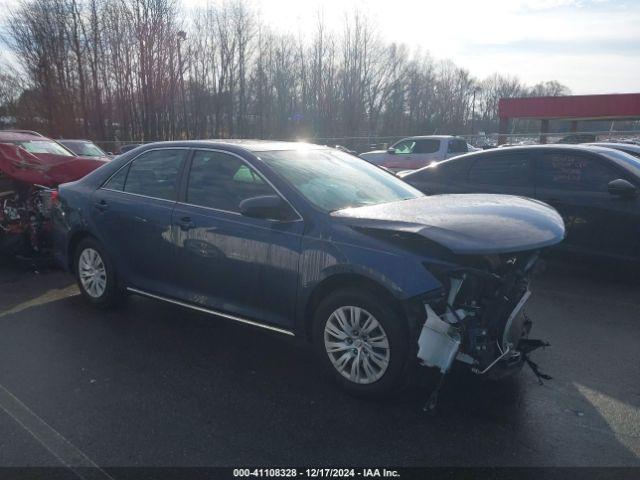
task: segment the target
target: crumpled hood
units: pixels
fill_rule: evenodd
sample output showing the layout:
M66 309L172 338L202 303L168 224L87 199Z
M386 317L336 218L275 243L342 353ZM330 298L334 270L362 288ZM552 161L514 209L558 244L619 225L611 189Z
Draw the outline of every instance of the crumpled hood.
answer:
M334 218L355 227L412 233L420 235L447 248L457 254L486 254L514 252L534 249L556 244L563 240L565 233L563 220L555 210L542 202L514 196L486 194L457 194L429 196L378 205L344 209L331 213Z

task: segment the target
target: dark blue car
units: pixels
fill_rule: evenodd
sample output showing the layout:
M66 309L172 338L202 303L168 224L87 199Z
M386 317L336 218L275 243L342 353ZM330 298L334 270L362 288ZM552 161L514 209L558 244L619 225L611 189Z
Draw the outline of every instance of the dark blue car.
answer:
M363 394L384 393L399 386L416 360L446 372L455 359L467 364L475 373L488 375L517 369L522 363L523 343L532 325L520 311L529 295L528 278L541 249L562 241L565 225L555 210L540 202L502 195L457 195L428 197L389 173L342 151L308 144L256 141L196 141L148 144L118 158L79 181L60 186L53 222L57 260L76 275L81 293L88 302L99 307L109 307L128 293L138 294L312 341L324 366L350 391Z

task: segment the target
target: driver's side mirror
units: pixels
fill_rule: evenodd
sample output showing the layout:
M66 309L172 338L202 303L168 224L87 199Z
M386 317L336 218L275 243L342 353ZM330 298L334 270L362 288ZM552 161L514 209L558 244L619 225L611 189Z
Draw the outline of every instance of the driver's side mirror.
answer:
M390 147L386 150L388 154L394 154L396 153L396 149L392 147Z
M239 207L241 214L248 217L283 221L292 219L291 209L282 198L276 195L266 195L248 198L240 202Z
M608 183L608 192L612 195L627 198L635 197L638 193L638 189L632 184L628 181L624 179L616 179Z

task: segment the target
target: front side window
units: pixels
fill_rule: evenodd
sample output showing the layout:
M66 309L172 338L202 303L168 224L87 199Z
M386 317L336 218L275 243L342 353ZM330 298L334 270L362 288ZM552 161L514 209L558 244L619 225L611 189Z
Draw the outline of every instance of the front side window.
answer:
M389 173L359 158L337 151L321 149L301 149L295 150L261 152L257 154L280 176L287 181L311 203L323 210L329 212L346 208L393 202L423 196L421 192Z
M404 140L397 143L393 146L396 154L408 154L413 153L416 143L415 141L411 140Z
M258 173L237 157L220 152L206 151L197 151L194 155L189 175L186 202L190 204L232 212L240 212L239 206L242 201L249 198L268 195L276 195L275 191L268 185Z
M528 157L524 155L517 155L500 155L477 159L471 167L469 171L469 183L475 184L514 186L524 186L533 184L531 177Z
M540 188L561 189L600 192L606 192L608 183L613 180L622 177L617 171L600 160L589 156L571 153L548 153L540 157L537 163L537 183Z
M125 192L156 198L168 200L177 200L177 182L179 173L186 150L182 149L165 149L149 151L136 158L129 167L124 186ZM117 176L111 179L115 180Z

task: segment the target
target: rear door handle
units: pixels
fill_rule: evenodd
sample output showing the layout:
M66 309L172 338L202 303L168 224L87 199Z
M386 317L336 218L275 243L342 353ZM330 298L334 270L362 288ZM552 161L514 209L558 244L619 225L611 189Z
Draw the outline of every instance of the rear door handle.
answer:
M190 217L181 217L177 223L182 230L186 231L195 227L195 223L192 221Z
M104 211L108 209L108 205L106 201L105 200L96 201L94 205L96 209L100 211Z

